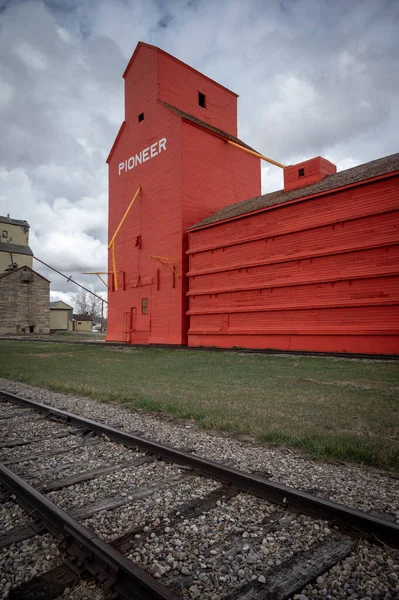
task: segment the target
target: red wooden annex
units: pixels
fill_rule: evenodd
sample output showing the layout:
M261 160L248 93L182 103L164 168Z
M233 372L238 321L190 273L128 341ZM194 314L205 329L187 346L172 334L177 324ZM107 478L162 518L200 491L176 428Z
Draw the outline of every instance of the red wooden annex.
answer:
M189 277L190 317L189 344L193 345L311 351L390 354L399 352L399 276L399 153L355 168L326 176L318 158L285 169L285 189L227 207L189 230ZM319 182L298 188L308 169L314 179L315 161L319 162Z

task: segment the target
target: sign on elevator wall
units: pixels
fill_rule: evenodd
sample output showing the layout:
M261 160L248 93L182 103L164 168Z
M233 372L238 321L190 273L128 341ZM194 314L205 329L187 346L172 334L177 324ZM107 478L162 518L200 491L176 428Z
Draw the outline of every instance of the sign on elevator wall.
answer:
M124 161L119 163L118 174L119 176L123 173L131 170L141 164L155 157L163 151L166 151L166 147L167 139L163 138L141 151L137 154L133 155Z

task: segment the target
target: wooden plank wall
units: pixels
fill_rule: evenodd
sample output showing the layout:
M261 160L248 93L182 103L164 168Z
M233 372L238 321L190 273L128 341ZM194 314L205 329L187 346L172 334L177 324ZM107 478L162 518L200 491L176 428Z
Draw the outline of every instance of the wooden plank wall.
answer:
M399 352L399 279L398 275L399 253L399 179L396 175L298 202L275 206L262 212L194 230L189 233L189 345L280 349L285 350L395 354Z

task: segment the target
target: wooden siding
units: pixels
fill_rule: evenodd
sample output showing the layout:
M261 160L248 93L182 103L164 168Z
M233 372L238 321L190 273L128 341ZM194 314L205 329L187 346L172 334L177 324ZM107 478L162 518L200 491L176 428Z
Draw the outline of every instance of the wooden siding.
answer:
M119 233L115 242L116 265L118 273L118 290L110 289L109 296L107 341L125 340L134 343L181 343L181 309L173 309L181 304L182 291L181 282L182 225L181 210L181 120L155 101L146 104L145 119L139 123L136 118L127 122L122 134L114 150L109 166L109 237L111 238L137 189L141 185L141 191ZM165 137L167 149L151 160L139 165L126 173L118 174L118 163ZM152 255L173 258L177 276L167 264L161 265ZM145 61L139 61L130 68L128 77L136 74L136 67L145 68ZM141 305L143 299L147 299L147 314L142 314ZM108 270L112 272L112 261L110 252ZM125 312L129 314L128 321L124 316ZM134 323L131 316L134 308Z
M284 190L287 191L300 188L322 180L327 176L336 173L336 166L329 161L319 156L303 162L285 167L284 172ZM298 173L302 171L301 175Z
M399 353L399 280L398 276L399 254L399 176L387 179L361 184L351 189L332 192L325 196L285 205L276 206L262 212L189 232L189 345L288 349L332 352Z
M152 47L141 44L125 75L125 126L120 130L109 157L109 239L111 239L137 188L141 185L141 191L115 241L116 264L118 273L118 290L110 289L109 294L107 341L121 341L147 344L156 343L187 344L188 317L187 282L187 228L212 213L232 203L260 192L260 160L234 148L211 133L195 127L157 101L162 99L233 134L236 134L236 96L189 67ZM166 138L166 149L153 158L119 174L119 164L162 138ZM207 109L198 106L198 89L207 95ZM142 312L142 300L147 300L147 313ZM108 271L112 271L111 253L109 253ZM170 261L159 260L151 257L168 257ZM138 122L138 115L143 112L144 120Z
M190 67L167 54L159 52L159 99L169 104L234 136L237 136L237 96L233 93ZM198 102L198 91L206 95L205 108L201 107Z

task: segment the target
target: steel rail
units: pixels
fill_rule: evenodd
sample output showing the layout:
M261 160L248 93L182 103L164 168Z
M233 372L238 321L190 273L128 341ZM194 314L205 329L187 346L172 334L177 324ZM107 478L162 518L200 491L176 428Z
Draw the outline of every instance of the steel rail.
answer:
M102 540L15 474L4 465L0 463L0 482L6 487L17 497L20 504L35 518L39 519L47 530L62 541L62 550L68 555L70 568L78 573L87 571L102 584L116 592L128 600L178 600L178 596L154 579L145 571L138 567L117 550Z
M0 394L18 403L44 412L49 415L94 431L98 434L103 435L111 440L134 448L138 448L168 462L187 467L201 474L224 484L229 484L276 504L284 506L289 511L302 513L314 517L329 521L332 525L352 536L367 538L383 543L394 548L399 548L399 525L332 501L316 497L306 492L294 489L280 483L268 480L256 474L244 472L229 466L127 433L101 423L12 394L0 390Z

